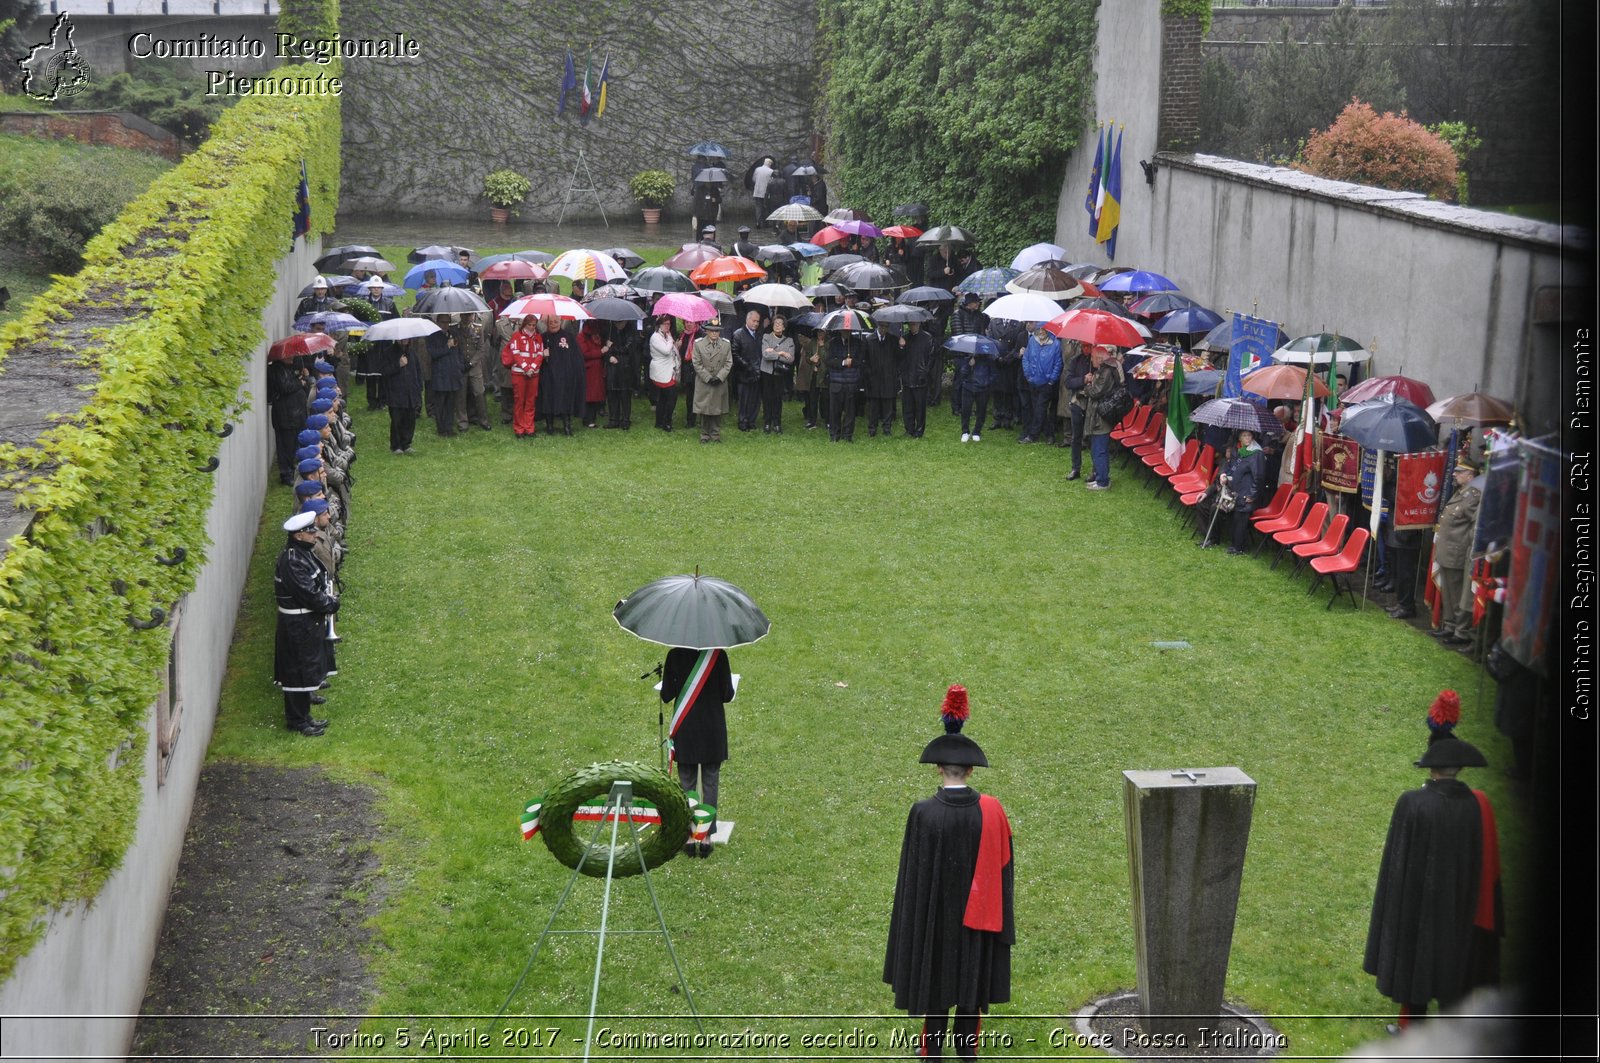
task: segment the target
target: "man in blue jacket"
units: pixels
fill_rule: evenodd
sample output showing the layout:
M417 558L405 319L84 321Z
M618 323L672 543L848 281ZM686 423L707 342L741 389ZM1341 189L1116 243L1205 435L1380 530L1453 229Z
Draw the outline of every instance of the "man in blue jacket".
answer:
M1017 441L1024 444L1037 442L1053 423L1048 417L1049 400L1056 391L1062 368L1062 350L1060 340L1048 332L1041 323L1029 339L1021 362L1028 404L1023 434Z

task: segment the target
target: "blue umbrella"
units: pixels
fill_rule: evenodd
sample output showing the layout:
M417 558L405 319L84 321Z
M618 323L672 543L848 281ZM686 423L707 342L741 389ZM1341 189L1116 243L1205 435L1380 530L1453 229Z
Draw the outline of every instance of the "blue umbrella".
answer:
M999 353L999 346L993 339L977 334L964 334L948 338L942 347L959 353L984 357L997 357Z
M356 328L364 328L366 323L351 315L333 311L324 311L303 315L293 322L293 328L297 331L310 331L314 325L321 324L327 332L341 332Z
M1208 332L1221 322L1221 316L1203 306L1191 306L1171 312L1156 322L1154 328L1157 333L1172 333L1193 334Z
M1425 450L1437 445L1439 428L1436 421L1421 408L1407 401L1401 400L1393 402L1377 401L1357 404L1346 408L1340 422L1339 433L1366 449L1402 453L1410 453Z
M912 304L951 301L955 298L953 293L944 289L930 286L923 286L910 289L898 297L897 302Z
M1117 274L1097 286L1103 291L1151 292L1182 290L1176 283L1165 277L1148 271L1135 270L1125 273Z
M465 284L468 278L468 271L456 263L441 259L424 260L407 272L404 278L404 287L410 289L420 288L423 283L423 275L428 272L434 272L436 283Z
M1066 260L1067 250L1053 243L1037 243L1025 248L1014 257L1010 267L1019 271L1024 271L1043 262L1057 260Z
M711 141L701 141L689 148L686 154L690 156L701 156L726 159L729 155L725 148L717 142Z
M1006 283L1020 275L1020 271L1006 267L989 267L977 271L965 278L955 286L955 291L964 294L971 293L986 297L996 297L1007 293Z
M810 242L798 241L787 245L790 249L805 258L810 258L829 254L828 249Z

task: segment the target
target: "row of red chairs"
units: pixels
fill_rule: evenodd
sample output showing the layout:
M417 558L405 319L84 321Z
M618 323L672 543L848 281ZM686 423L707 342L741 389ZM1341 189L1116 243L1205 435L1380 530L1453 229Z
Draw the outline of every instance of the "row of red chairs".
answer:
M1366 528L1349 529L1349 517L1341 513L1328 520L1328 505L1322 502L1312 503L1308 494L1280 484L1270 502L1251 517L1253 526L1260 536L1256 550L1257 555L1269 540L1279 544L1272 568L1290 551L1296 558L1293 576L1308 562L1316 576L1307 593L1314 594L1325 578L1332 581L1333 589L1327 608L1343 593L1357 604L1349 582L1340 578L1358 570L1370 536ZM1193 438L1187 441L1176 467L1167 462L1165 450L1165 414L1151 407L1139 403L1110 434L1120 444L1129 460L1137 459L1172 488L1176 502L1193 512L1217 474L1215 450Z

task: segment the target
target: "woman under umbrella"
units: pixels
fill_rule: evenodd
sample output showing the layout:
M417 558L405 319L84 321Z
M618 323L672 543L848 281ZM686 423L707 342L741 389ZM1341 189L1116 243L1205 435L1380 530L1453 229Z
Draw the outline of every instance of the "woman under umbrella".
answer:
M657 320L649 342L649 379L654 390L655 425L658 430L672 432L671 417L676 404L680 373L680 354L672 333L672 317L663 314Z
M607 429L631 429L631 408L634 388L638 380L637 358L639 333L633 322L607 321L604 325L604 370L607 401Z
M556 419L562 420L563 435L572 436L572 417L582 417L584 412L585 374L584 362L575 328L563 326L561 319L553 314L543 318L544 338L547 353L538 398L547 434L554 433Z
M604 408L606 399L605 362L608 344L600 337L600 323L589 320L579 325L579 345L584 364L585 376L583 424L590 428L597 427L599 412Z
M1258 503L1262 489L1266 482L1264 452L1258 443L1254 432L1248 429L1240 429L1237 434L1236 443L1219 479L1220 488L1214 504L1222 508L1221 498L1231 494L1233 507L1230 514L1231 542L1226 553L1236 556L1246 552L1250 528L1250 518ZM1205 548L1215 545L1216 541L1209 534L1200 545Z

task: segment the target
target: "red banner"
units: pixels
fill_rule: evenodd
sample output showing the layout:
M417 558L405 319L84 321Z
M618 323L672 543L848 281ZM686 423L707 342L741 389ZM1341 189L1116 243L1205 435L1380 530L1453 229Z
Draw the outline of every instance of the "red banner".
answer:
M1398 531L1432 527L1437 521L1444 477L1444 451L1436 450L1427 452L1398 455L1393 513L1393 526Z
M1360 466L1360 448L1353 440L1334 434L1322 434L1321 439L1321 450L1319 461L1322 487L1327 490L1354 494L1359 488Z

